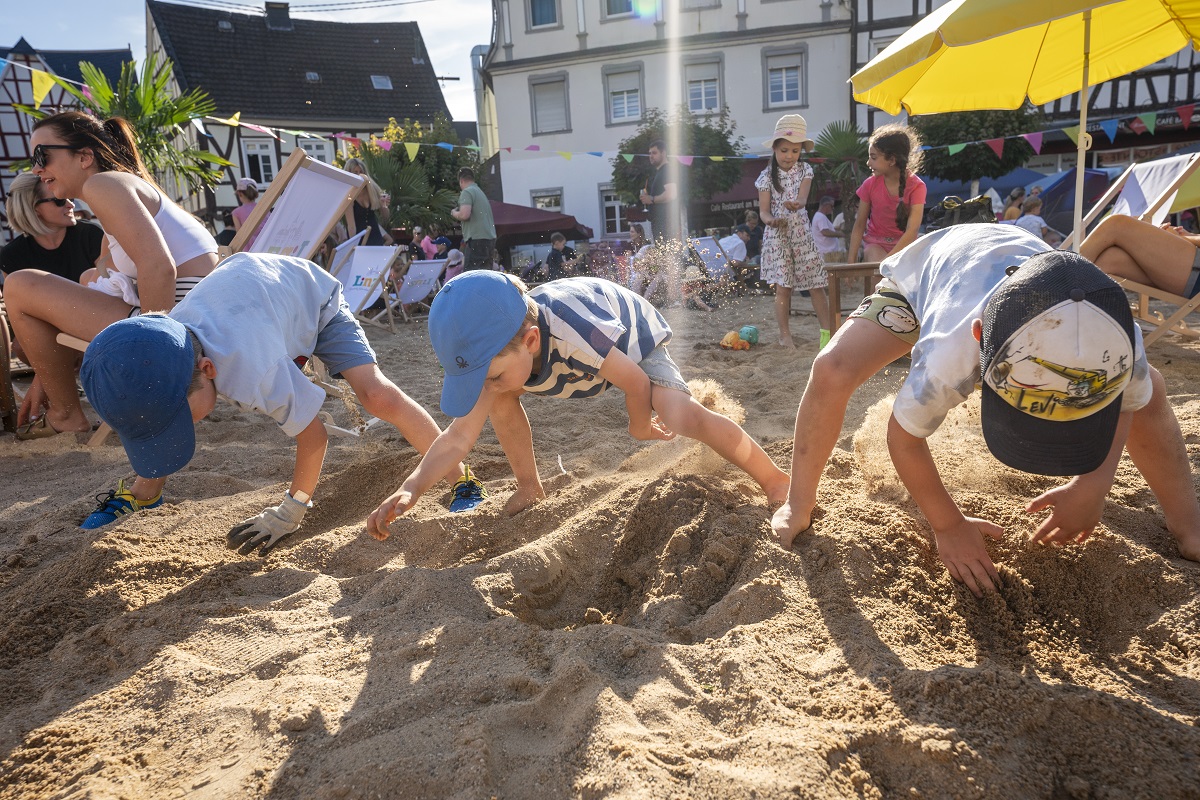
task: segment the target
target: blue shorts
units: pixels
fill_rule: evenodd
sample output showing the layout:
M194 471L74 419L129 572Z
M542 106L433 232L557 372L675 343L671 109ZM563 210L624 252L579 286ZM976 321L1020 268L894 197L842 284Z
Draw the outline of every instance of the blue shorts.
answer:
M318 333L316 345L313 355L322 360L332 377L340 377L343 371L359 366L377 363L377 358L360 324L353 316L344 298L337 313Z
M652 350L639 364L650 380L652 384L667 388L678 390L690 395L692 395L678 367L670 357L665 345L659 345Z

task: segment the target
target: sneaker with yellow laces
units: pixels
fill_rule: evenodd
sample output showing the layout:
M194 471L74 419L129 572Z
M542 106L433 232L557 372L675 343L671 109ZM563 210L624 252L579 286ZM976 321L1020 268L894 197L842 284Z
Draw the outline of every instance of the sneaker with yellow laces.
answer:
M79 526L83 529L96 529L114 522L120 517L145 509L159 507L163 502L161 491L154 499L146 501L140 501L134 498L123 479L118 481L117 489L108 491L107 495L95 495L99 505Z
M488 493L482 482L477 479L467 466L463 475L455 484L453 488L454 497L449 506L449 511L453 513L469 511L477 507L488 497Z

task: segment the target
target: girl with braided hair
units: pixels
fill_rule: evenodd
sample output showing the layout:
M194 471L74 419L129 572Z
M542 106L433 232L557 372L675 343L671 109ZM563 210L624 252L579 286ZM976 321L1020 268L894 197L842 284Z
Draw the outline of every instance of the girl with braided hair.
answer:
M87 287L38 269L20 270L6 280L5 297L9 319L37 375L19 410L18 439L41 438L63 432L86 432L92 427L81 407L73 373L78 352L55 341L59 332L90 341L108 324L147 311L170 311L182 297L217 265L217 242L202 224L164 195L145 168L128 121L118 118L102 121L73 110L38 120L31 136L33 173L39 177L46 192L58 199L82 198L93 211L107 234L99 264L106 266L106 273ZM159 491L151 485L136 486L134 496L151 504Z
M857 190L860 203L849 243L848 257L856 260L860 245L866 246L863 261L874 262L902 249L918 237L926 195L926 185L916 174L921 164L921 142L916 132L907 125L893 123L878 128L870 138L867 166L872 173Z

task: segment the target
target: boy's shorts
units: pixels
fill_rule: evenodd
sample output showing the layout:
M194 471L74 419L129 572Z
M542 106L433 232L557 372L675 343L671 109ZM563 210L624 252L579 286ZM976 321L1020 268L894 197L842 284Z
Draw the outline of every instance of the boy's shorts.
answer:
M872 321L909 345L915 347L920 331L919 323L911 306L904 296L895 290L889 282L883 281L876 288L875 292L864 299L858 308L849 315L848 319L860 318Z
M667 388L683 391L690 396L691 393L678 367L670 357L665 345L660 345L655 348L638 364L648 376L652 384Z
M340 377L343 371L362 365L377 363L377 357L370 345L361 326L351 313L347 303L343 300L335 316L318 332L316 345L313 355L321 360L333 377Z

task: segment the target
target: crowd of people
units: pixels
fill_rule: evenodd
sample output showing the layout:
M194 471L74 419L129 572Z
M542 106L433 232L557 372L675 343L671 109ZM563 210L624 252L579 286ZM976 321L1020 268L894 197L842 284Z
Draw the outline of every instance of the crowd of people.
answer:
M981 385L984 440L998 460L1020 471L1072 478L1029 502L1030 511L1052 509L1033 538L1056 545L1082 541L1095 530L1122 451L1126 448L1157 498L1182 556L1200 561L1200 512L1184 442L1160 375L1149 364L1123 292L1110 276L1128 278L1188 297L1200 293L1200 236L1119 216L1101 222L1073 255L1050 248L1038 198L1014 192L1001 216L1012 225L962 225L920 235L927 190L920 176L921 141L912 129L895 123L873 131L850 230L834 215L835 198L820 196L810 220L812 142L800 115L784 115L763 145L772 155L755 183L759 205L717 242L725 261L712 271L683 238L682 179L660 140L649 145L652 171L641 194L650 230L633 224L628 240L575 250L561 232L553 234L546 258L517 277L500 271L492 209L470 169L459 171L459 200L451 215L462 227L459 247L444 231L413 229L412 260L444 259L444 284L430 303L428 331L444 380L440 409L453 420L445 430L379 369L375 353L343 297L341 283L309 260L238 252L218 265L215 236L164 194L146 171L128 124L67 111L34 125L32 172L14 182L8 213L20 237L0 253L9 321L35 376L20 406L18 439L91 430L76 388L76 371L92 408L119 434L137 478L119 482L81 524L94 529L162 503L166 477L186 467L195 452L195 424L210 414L219 396L269 416L297 442L293 477L281 502L231 528L226 542L243 553L267 553L302 524L318 484L327 442L319 411L326 394L303 374L300 362L315 356L348 383L368 412L393 425L424 458L366 521L376 539L440 479L453 485L452 512L468 512L488 498L484 483L465 462L485 423L491 422L517 482L504 510L515 515L544 497L522 395L586 399L615 386L624 392L630 434L639 440L697 439L752 477L773 507L772 530L785 548L812 525L819 482L838 438L850 395L870 376L906 353L912 362L889 419L889 447L896 470L931 525L941 561L976 595L995 588L999 576L983 542L1003 532L994 522L966 516L945 489L926 441L950 410ZM780 347L795 347L790 321L793 293L807 293L819 327L818 353L797 412L790 473L782 471L738 424L698 403L668 349L673 331L661 309L715 307L712 285L773 292ZM839 329L832 331L825 265L843 260L881 262L882 282ZM347 232L382 244L386 197L369 175L345 219ZM257 186L238 183L233 226L245 225L257 201ZM61 332L91 343L83 357L57 340ZM74 198L85 200L100 226L75 219ZM693 265L707 273L697 282L686 279ZM347 169L366 175L365 164L352 158Z

